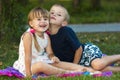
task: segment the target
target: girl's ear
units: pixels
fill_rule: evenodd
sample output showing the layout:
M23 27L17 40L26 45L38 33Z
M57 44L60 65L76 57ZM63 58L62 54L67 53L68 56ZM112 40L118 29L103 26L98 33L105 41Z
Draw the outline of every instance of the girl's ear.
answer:
M67 26L68 24L67 20L66 22L65 20L63 23L62 21L62 26Z
M29 24L32 28L33 24L32 26L32 21L29 21Z

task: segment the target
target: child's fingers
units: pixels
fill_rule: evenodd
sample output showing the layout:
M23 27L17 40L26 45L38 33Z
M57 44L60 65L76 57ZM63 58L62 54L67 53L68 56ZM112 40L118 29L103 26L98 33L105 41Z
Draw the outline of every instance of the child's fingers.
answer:
M58 62L56 63L60 62L58 58L57 57L53 57L52 60L54 62Z

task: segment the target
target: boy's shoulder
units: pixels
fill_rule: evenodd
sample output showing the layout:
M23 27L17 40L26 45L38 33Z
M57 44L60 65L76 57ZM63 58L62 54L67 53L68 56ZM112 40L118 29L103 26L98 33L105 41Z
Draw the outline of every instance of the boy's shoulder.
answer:
M65 32L67 31L68 32L74 32L73 29L68 26L63 26L65 27L61 27L61 30Z
M66 30L71 30L73 29L68 26L63 26L65 27L61 27L61 29Z

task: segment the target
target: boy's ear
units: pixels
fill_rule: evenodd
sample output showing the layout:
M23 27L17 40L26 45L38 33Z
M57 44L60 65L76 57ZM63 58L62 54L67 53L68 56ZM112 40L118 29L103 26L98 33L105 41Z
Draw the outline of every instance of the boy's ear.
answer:
M66 22L65 20L63 23L62 21L62 26L67 26L68 24L67 20Z

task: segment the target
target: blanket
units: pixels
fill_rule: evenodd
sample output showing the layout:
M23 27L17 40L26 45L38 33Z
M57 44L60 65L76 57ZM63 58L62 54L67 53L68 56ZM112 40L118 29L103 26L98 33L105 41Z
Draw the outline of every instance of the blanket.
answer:
M87 72L76 72L66 73L54 75L56 77L62 77L60 78L65 77L73 77L83 75L90 75L94 77L99 77L104 76L108 77L112 76L112 71L108 71L100 73L92 74L90 72L86 71ZM0 76L6 76L10 77L15 76L17 78L25 78L24 75L17 70L12 67L7 67L7 68L0 70ZM32 78L35 79L39 76L42 77L48 77L52 75L47 75L43 73L38 73L40 74L34 75L33 74Z

